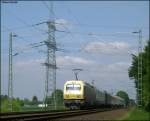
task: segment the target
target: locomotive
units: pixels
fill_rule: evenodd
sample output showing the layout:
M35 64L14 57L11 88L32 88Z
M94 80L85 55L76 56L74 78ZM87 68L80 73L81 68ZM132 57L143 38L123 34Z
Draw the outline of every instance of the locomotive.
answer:
M121 107L125 106L125 100L117 96L113 96L108 93L105 91L101 91L97 89L97 88L93 86L88 83L87 83L82 80L69 80L71 81L66 81L66 83L64 85L64 102L65 106L71 109L83 109L88 108L105 107Z

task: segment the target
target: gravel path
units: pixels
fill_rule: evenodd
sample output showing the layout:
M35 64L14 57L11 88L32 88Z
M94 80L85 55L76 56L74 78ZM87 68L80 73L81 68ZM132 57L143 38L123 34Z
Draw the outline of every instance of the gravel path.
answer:
M129 110L130 109L115 109L117 110L109 111L102 112L89 114L78 116L71 117L60 119L58 119L55 121L60 120L75 120L73 121L78 120L114 120L119 118L125 115Z

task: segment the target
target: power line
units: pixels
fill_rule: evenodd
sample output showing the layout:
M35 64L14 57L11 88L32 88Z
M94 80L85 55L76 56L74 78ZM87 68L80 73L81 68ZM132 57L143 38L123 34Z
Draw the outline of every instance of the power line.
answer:
M79 20L77 18L72 12L70 8L67 6L66 7L66 8L69 14L75 18L73 19L75 19L77 24L75 24L80 26L81 24Z
M29 24L24 20L19 17L11 11L10 13L14 15L12 16L15 17L19 22L23 24L27 27L33 28L35 28L33 29L37 31L38 29L39 32L43 32L44 31L40 29L35 26L33 25L35 24Z
M54 15L52 16L55 16L55 14L52 9L50 9L46 2L47 1L42 1L43 5L47 8L50 13Z
M47 45L45 43L46 39L45 41L41 41L33 43L27 44L26 47L28 48L22 49L18 52L16 53L24 53L26 51L30 50L34 48L38 50L38 52L43 52L46 53L46 51L44 52L44 51L39 49L39 47L44 46L42 45ZM17 33L17 38L25 42L27 42L27 38L26 40L24 36L19 36ZM57 51L67 52L67 50L60 48L57 47L57 49L56 47ZM28 39L28 41L29 41L29 40Z
M56 30L56 31L68 34L75 34L80 35L84 36L82 35L91 36L117 36L115 37L119 36L124 37L129 37L129 36L133 37L134 35L129 32L121 32L107 33L102 33L88 32L84 32L74 31L70 31L68 28L64 27L68 30ZM142 37L146 36L148 35L142 35Z
M89 24L81 23L79 24L73 24L73 25L85 27L94 28L108 28L106 29L111 28L117 28L130 29L136 29L140 27L137 26L132 26L134 27L128 26L118 26L114 25L116 26L108 25L100 25L96 24L98 25L94 24ZM144 29L148 29L148 27L141 27Z
M80 22L77 18L72 12L70 8L67 6L65 7L70 15L71 16L74 18L77 24L80 25ZM79 29L84 29L80 26L79 27L81 28ZM82 37L84 36L80 36ZM83 39L84 38L82 38L82 39Z
M129 26L125 26L121 25L122 26L112 25L106 25L92 24L83 23L78 20L78 19L73 13L69 7L70 6L65 5L65 7L67 10L67 11L70 15L71 16L75 19L76 23L75 23L72 25L79 26L81 29L81 27L84 28L82 27L96 28L108 28L106 29L111 28L117 28L130 29L134 29L132 28L137 29L140 27L136 26L131 26L133 27ZM149 29L149 27L145 27L147 26L143 27L141 28L143 29Z
M47 6L46 2L42 1L44 2L42 2L47 9L53 13L53 17L54 15L56 19L57 18L58 20L58 18L54 13L52 10L53 9L50 9L48 5ZM73 40L74 36L67 27L63 26L66 30L68 30L68 32L66 32L66 34L67 33L71 35L71 36ZM66 31L59 30L55 30L58 32L64 32L65 34L65 32ZM65 24L57 23L55 21L55 25L56 24L64 25Z
M21 48L21 50L17 51L18 54L23 53L24 53L29 50L33 49L37 49L38 51L42 51L38 49L40 47L44 45L45 45L44 41L39 41L39 42L27 44L25 47L26 48ZM21 36L16 35L18 36L16 37L23 41L27 42L25 38Z

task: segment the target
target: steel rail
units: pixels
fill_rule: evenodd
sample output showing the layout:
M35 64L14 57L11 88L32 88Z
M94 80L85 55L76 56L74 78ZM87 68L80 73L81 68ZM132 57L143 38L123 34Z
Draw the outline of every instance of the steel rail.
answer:
M12 121L16 120L15 121L19 120L24 121L32 121L37 120L35 121L39 120L38 121L48 120L60 118L65 117L74 116L87 114L92 113L101 112L110 110L112 109L108 109L108 108L106 109L100 109L84 110L79 110L71 111L55 112L41 112L31 113L17 114L5 115L1 115L0 119L7 121Z

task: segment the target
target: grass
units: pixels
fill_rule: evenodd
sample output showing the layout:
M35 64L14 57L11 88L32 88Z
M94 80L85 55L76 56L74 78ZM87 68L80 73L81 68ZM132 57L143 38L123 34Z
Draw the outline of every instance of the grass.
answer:
M136 108L132 108L129 112L130 113L128 113L123 117L118 120L138 120L143 121L141 120L146 121L150 121L150 112L147 112L141 109Z
M57 111L61 111L66 110L65 106L63 105L58 105L56 109L55 110L54 106L48 107L46 108L42 107L44 108L40 107L39 107L36 105L29 105L31 106L26 106L20 107L17 109L13 109L13 112L29 112L42 111L53 111L53 112ZM3 107L1 105L1 112L9 112L8 107ZM5 108L5 110L3 109Z

